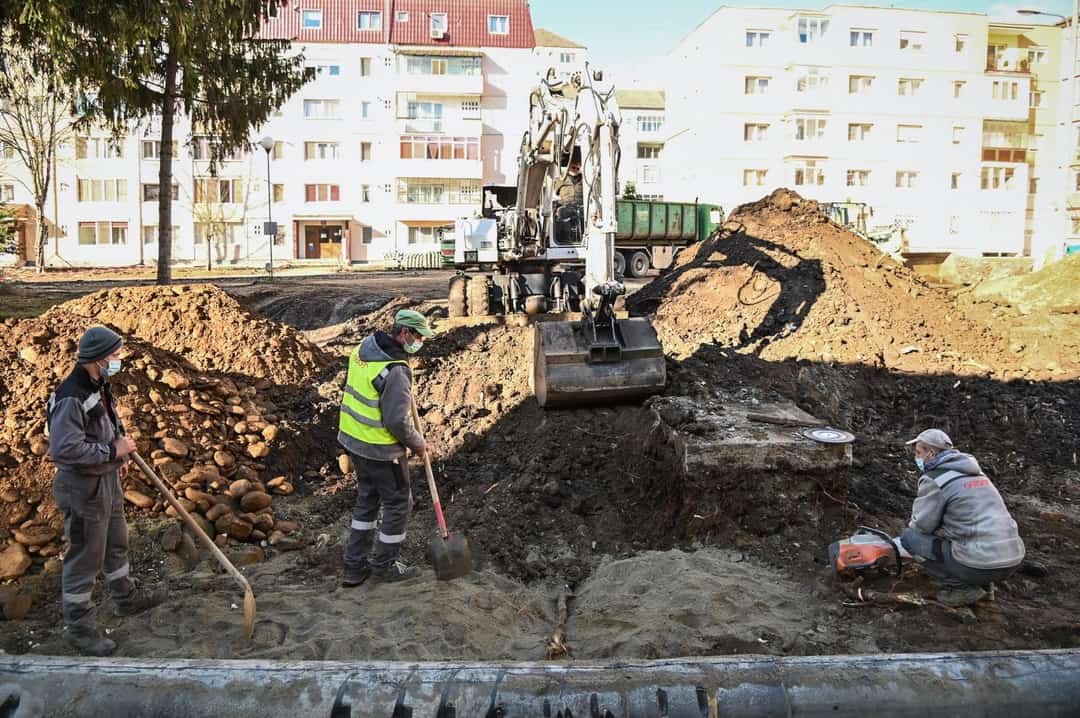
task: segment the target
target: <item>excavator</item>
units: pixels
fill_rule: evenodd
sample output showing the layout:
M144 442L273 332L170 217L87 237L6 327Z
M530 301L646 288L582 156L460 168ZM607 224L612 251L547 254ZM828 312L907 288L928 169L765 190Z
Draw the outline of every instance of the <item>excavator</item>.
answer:
M562 82L551 71L530 94L529 124L520 148L517 187L486 188L481 218L457 221L457 237L468 236L470 245L497 248L490 275L457 274L449 283L450 316L521 315L535 320L533 392L542 408L637 401L662 390L666 380L665 359L655 330L647 318L616 318L616 304L626 291L614 272L619 114L613 83L603 81L603 72L587 69ZM582 203L559 201L557 187L569 179L570 163L581 161Z

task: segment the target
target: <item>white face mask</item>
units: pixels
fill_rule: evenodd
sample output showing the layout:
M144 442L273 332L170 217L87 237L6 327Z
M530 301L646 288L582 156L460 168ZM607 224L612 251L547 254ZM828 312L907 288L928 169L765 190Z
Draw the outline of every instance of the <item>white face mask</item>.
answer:
M106 377L111 377L117 374L121 368L121 359L115 359L113 360L108 360L106 367L102 368L102 372Z
M418 352L422 346L422 341L417 341L403 345L404 351L410 354L414 354Z

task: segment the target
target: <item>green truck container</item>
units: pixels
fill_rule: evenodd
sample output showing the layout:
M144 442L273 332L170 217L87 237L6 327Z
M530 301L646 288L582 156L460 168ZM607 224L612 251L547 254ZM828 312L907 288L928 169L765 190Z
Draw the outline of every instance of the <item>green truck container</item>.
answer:
M637 277L643 276L650 268L663 269L670 265L677 250L692 243L704 240L723 222L723 209L718 205L647 200L617 199L616 214L617 219L615 268L617 273Z

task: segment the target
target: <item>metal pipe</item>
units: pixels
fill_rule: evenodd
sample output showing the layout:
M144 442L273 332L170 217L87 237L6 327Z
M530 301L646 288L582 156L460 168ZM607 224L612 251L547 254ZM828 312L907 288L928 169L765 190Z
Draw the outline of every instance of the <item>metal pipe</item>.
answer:
M0 715L19 717L46 715L85 716L203 716L242 715L344 718L361 716L459 718L467 716L639 718L788 717L935 716L995 718L1080 716L1080 649L1067 650L811 657L738 657L590 663L455 663L230 661L22 656L0 657Z

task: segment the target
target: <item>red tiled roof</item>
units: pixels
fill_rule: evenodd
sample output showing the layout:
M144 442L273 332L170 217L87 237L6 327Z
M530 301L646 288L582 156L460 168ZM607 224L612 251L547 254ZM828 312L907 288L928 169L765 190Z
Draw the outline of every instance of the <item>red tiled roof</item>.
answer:
M264 24L260 37L314 43L382 43L459 47L531 48L536 45L528 0L283 0L277 16ZM359 11L382 12L382 30L376 31L357 29L357 15ZM447 13L447 32L442 40L430 37L430 17L431 13ZM322 10L322 26L319 30L303 29L301 24L301 10ZM488 33L488 19L490 15L509 17L509 31L506 35ZM398 11L409 12L409 21L400 23L395 21Z

